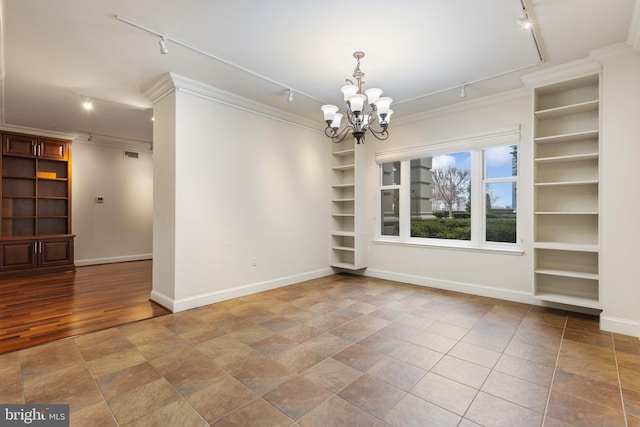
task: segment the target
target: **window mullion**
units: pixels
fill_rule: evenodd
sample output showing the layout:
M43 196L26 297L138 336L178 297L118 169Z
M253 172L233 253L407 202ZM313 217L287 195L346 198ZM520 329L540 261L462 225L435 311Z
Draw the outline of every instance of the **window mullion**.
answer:
M483 151L472 151L471 156L471 242L472 246L480 246L484 240L485 226L484 221L486 205L485 204L484 171Z
M411 179L410 160L403 160L401 164L401 174L400 197L400 241L408 241L410 237L411 219L411 214L410 210L411 206L410 183Z

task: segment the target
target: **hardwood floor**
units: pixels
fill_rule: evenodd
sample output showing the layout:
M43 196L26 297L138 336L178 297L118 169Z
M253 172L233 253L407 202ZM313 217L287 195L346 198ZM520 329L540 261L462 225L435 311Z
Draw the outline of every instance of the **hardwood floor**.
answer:
M96 331L123 324L167 314L168 310L150 301L152 264L151 260L78 267L77 272L43 276L31 278L10 279L0 281L0 354L30 347L40 344L85 333Z

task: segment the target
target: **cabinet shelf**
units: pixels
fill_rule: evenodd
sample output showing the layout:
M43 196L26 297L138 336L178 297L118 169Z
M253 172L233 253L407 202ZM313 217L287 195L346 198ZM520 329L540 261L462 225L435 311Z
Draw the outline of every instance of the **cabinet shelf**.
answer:
M348 165L345 165L335 166L331 168L335 171L343 171L352 170L356 167L355 166L354 164L346 164Z
M567 251L588 252L597 253L599 250L599 246L596 244L570 243L556 242L538 241L533 243L533 247L537 249L549 249Z
M535 186L541 187L564 186L571 186L592 185L596 185L600 182L597 180L579 180L577 181L569 181L547 182L539 182L535 183Z
M332 234L332 236L354 237L355 236L355 232L347 231L334 231L330 234Z
M351 213L333 213L332 216L335 217L355 217L355 214Z
M336 184L332 185L332 188L339 189L351 188L355 187L355 184L353 183L346 183L344 184Z
M559 211L536 211L535 214L538 215L598 215L598 212L578 211L565 211L567 212Z
M542 119L560 117L567 115L574 114L591 111L597 111L599 107L599 100L588 101L579 103L552 108L541 110L535 112L536 117Z
M584 139L595 138L599 135L599 131L597 130L591 130L564 134L538 137L534 139L536 143L542 144L547 143L557 143L573 141Z
M15 175L14 175L3 175L2 178L5 179L17 179L32 180L36 180L36 177L34 176Z
M546 301L582 307L597 309L601 308L598 299L594 297L594 298L576 296L570 295L566 295L557 293L543 292L539 292L535 294L536 298Z
M591 273L578 271L558 269L547 269L541 268L535 270L535 273L553 276L570 277L575 278L579 278L593 280L599 280L599 275L595 273Z
M349 148L351 149L347 149L338 151L331 153L335 156L347 156L352 155L355 153L355 149L353 148Z
M577 161L590 160L597 160L599 156L598 153L586 153L584 154L568 155L562 156L546 157L536 158L535 161L537 163L556 163Z
M339 246L335 246L331 248L334 250L345 251L351 252L354 252L355 250L355 248L351 247Z
M356 200L353 198L346 198L344 199L334 199L331 201L336 202L342 203L345 202L353 202Z

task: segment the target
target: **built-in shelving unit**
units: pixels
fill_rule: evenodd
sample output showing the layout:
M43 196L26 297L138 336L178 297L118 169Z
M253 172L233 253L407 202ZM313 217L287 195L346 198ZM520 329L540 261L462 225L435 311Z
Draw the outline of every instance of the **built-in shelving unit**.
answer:
M335 268L350 270L357 270L366 268L366 236L364 232L364 212L365 206L363 198L359 194L364 190L364 173L359 160L361 155L356 148L353 138L347 138L341 143L333 144L331 156L332 174L331 207L331 244L330 265Z
M595 309L600 308L599 262L600 205L599 130L600 126L599 103L599 73L591 73L580 77L534 87L534 245L535 263L534 295L542 300Z
M0 184L2 199L2 209L0 213L0 278L70 271L75 271L73 256L73 236L71 232L71 170L70 141L21 134L1 133L2 155L0 161L2 172Z

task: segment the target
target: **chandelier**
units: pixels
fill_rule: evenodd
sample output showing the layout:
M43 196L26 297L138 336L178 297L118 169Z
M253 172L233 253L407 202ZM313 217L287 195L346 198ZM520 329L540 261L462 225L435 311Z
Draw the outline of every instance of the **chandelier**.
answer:
M358 61L352 77L357 81L356 85L351 79L345 79L349 84L341 88L347 106L344 114L339 112L339 107L332 105L325 105L321 107L327 127L325 129L325 135L335 143L342 142L350 132L356 139L358 145L364 142L366 132L370 131L373 136L380 140L386 140L389 135L387 129L392 112L390 108L392 99L388 97L381 97L383 91L377 87L368 89L362 94L363 78L365 74L360 69L360 59L365 56L364 52L358 51L352 55ZM343 116L346 120L345 126L341 128Z

